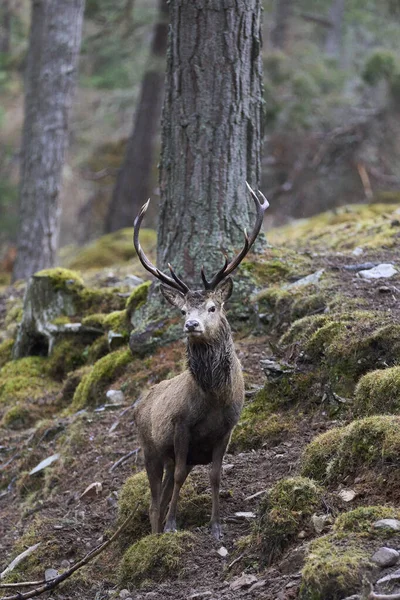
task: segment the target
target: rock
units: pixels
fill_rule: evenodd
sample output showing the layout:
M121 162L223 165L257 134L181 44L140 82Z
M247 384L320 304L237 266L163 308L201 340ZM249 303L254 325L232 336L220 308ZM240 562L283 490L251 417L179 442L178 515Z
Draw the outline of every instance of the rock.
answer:
M380 579L375 583L380 584L391 582L399 581L400 579L400 568L392 573Z
M81 493L80 499L86 499L84 500L92 499L100 494L102 490L102 483L100 482L94 482L88 486L87 487L82 494Z
M330 515L321 515L314 514L311 518L312 523L316 533L319 534L324 530L327 524L331 520L329 516Z
M223 558L224 558L228 555L228 551L225 547L221 546L217 551L217 554Z
M114 390L112 389L107 391L106 396L109 401L113 403L117 403L120 404L125 402L125 397L124 393L120 390Z
M126 599L130 596L130 592L126 589L122 589L119 594L119 598Z
M60 454L55 454L43 460L37 465L29 472L29 475L33 475L43 470L52 464L60 458Z
M358 276L368 280L383 278L389 278L393 276L398 272L394 265L390 263L386 263L377 265L373 268L366 270L359 271Z
M112 330L109 330L107 334L108 346L111 351L115 350L119 348L125 344L126 340L125 336Z
M272 378L274 379L280 377L285 374L289 374L294 371L294 367L283 361L279 362L271 359L263 359L259 361L261 366L267 378Z
M63 569L69 569L70 565L70 562L66 559L65 559L61 562L60 567Z
M380 263L367 262L365 263L360 263L347 265L343 265L343 269L350 271L359 271L364 270L371 269L377 266Z
M240 512L233 513L236 517L244 519L252 519L256 518L256 514L254 512L248 511L240 511Z
M313 284L315 284L319 281L323 274L325 270L323 269L322 269L317 271L290 284L283 286L286 289L291 289L305 286Z
M122 282L123 285L132 288L132 289L139 286L140 285L144 282L144 280L134 275L127 275Z
M395 565L398 561L400 556L399 552L394 549L386 547L381 547L376 551L372 557L372 561L382 568L390 567Z
M385 528L394 531L400 531L400 521L396 519L395 519L385 518L387 519L382 519L375 522L373 525L374 528L379 529Z
M257 579L258 578L253 575L249 574L244 574L244 573L239 577L234 579L229 586L232 591L236 591L240 589L249 587L258 581Z
M353 500L356 496L357 495L355 491L351 489L343 489L338 492L338 496L345 502L349 502Z
M363 248L359 247L357 247L353 249L352 254L357 257L362 255L364 251Z
M58 571L52 568L49 568L45 570L45 581L47 582L51 580L56 578L59 574Z
M261 580L259 581L258 581L252 585L251 586L248 590L248 592L249 594L256 590L266 586L267 584L267 580Z

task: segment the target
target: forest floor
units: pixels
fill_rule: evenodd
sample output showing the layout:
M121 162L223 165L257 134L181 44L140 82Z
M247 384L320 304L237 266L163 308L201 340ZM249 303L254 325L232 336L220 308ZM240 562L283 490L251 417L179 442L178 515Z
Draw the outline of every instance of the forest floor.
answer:
M141 450L118 465L118 460L139 447L131 407L137 397L128 397L122 406L84 410L74 414L58 413L47 419L44 425L21 429L12 429L2 426L0 430L0 573L23 548L17 545L23 539L27 547L36 540L38 530L42 546L48 549L40 569L52 568L58 570L81 559L116 529L118 513L118 494L127 478L144 467ZM290 600L298 597L305 557L310 539L316 536L307 529L299 532L295 539L271 566L266 566L255 547L239 543L253 533L261 499L276 482L298 474L303 450L315 436L350 420L348 415L332 414L323 399L311 411L306 411L300 402L289 409L297 427L276 442L268 440L253 449L225 454L221 491L221 506L224 536L219 543L213 539L206 525L192 528L195 544L183 555L180 575L158 583L146 581L139 587L116 585L115 574L120 556L118 549L108 550L47 596L58 600L97 599L117 597L159 600L166 598L185 599L208 599L258 598L268 600ZM304 252L309 262L304 276L324 268L326 276L332 276L329 294L356 301L363 311L382 311L396 323L399 319L400 274L388 279L364 280L347 267L361 263L389 263L400 266L400 248L397 243L391 247L364 248L361 258L348 251L327 250L310 252L305 241ZM258 333L239 333L236 338L236 348L244 370L247 388L251 390L264 385L267 380L259 360L274 357L277 335L264 330ZM26 473L42 460L56 454L60 455L39 489L33 490ZM191 475L198 493L210 493L207 467L196 467ZM0 317L6 313L10 297L21 297L23 291L7 286L0 297ZM184 355L183 342L174 342L166 351ZM99 492L82 498L86 488L95 482L100 482ZM109 388L120 390L127 378L123 373ZM217 553L222 547L227 549L226 557ZM15 590L3 590L5 596L14 594ZM333 493L350 484L344 481ZM240 579L243 573L252 577ZM354 506L361 504L356 498Z

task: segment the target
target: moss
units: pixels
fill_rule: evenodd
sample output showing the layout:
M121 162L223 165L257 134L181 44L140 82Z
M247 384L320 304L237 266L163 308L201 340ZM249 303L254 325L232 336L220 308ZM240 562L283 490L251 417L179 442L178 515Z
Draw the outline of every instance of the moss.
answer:
M127 310L122 310L120 311L114 311L108 314L105 318L103 322L103 326L106 330L110 331L111 330L116 333L123 334L126 338L128 335L128 327Z
M397 216L393 213L399 206L395 204L361 204L348 206L323 213L309 219L303 219L283 227L270 230L268 238L270 243L284 246L286 251L303 248L305 238L309 250L326 252L332 250L342 251L351 250L357 247L370 248L393 247L397 242L397 230L391 226L391 221Z
M390 489L394 481L386 474L385 465L391 474L395 476L400 465L400 417L392 416L374 416L354 421L345 427L332 430L316 438L306 449L302 458L302 473L321 481L332 483L342 481L347 477L360 477L365 472L379 473L381 490L383 495L385 488ZM390 490L394 493L394 489Z
M70 338L62 339L56 344L48 361L47 367L47 371L51 377L59 381L60 381L70 372L84 365L86 361L87 347L88 345L78 339L74 339Z
M262 447L272 447L277 445L284 440L292 433L295 428L294 418L283 414L266 414L265 412L256 416L246 407L243 412L239 423L234 430L231 440L230 447L230 451L239 452L256 449Z
M0 371L0 403L13 403L17 400L37 399L43 397L48 394L57 392L60 385L48 377L48 364L46 359L42 357L28 357L6 363Z
M93 314L104 313L108 313L115 311L124 310L125 299L117 294L119 290L109 289L83 288L80 292L77 301L78 312L85 314L87 316Z
M302 457L302 467L301 471L302 475L316 479L318 481L323 482L327 476L327 470L328 466L335 455L337 448L345 434L345 427L337 427L315 437L311 443L307 445Z
M75 291L81 289L84 285L83 279L81 277L78 273L72 270L63 268L52 268L50 269L46 269L35 273L34 277L46 277L51 279L54 289L58 290L62 290Z
M133 313L146 303L151 282L150 281L146 281L135 288L129 297L126 302L126 309L129 320Z
M362 76L365 82L371 85L378 83L381 79L385 79L391 81L395 75L399 72L400 66L398 56L393 52L387 49L381 48L379 49L375 49L367 59L363 71Z
M322 489L312 480L302 477L294 477L292 478L284 479L275 484L260 505L257 527L257 532L263 560L269 564L279 557L291 542L297 539L298 532L310 526L310 517L321 504L322 500Z
M91 370L91 366L84 366L69 373L66 377L62 384L62 387L58 394L56 399L56 403L58 407L62 407L68 405L72 402L73 397L77 387L82 380L84 376L88 374Z
M29 428L33 421L33 416L32 411L25 406L20 404L18 404L8 410L4 415L2 421L2 425L7 428L16 430Z
M14 340L10 339L9 339L7 340L6 340L0 344L0 370L7 362L11 361L12 357L12 349L14 344Z
M314 541L310 544L302 574L302 580L299 597L303 600L340 600L358 591L362 584L363 575L367 569L372 566L369 560L370 553L355 541L346 543L338 541L334 535L329 534Z
M79 250L79 252L75 257L68 261L69 268L83 270L94 268L107 267L118 263L125 262L136 256L133 244L133 229L127 228L101 237L94 242ZM153 230L143 229L141 232L141 244L147 254L155 250L156 244L156 234Z
M85 327L90 327L102 329L104 325L104 322L107 316L106 314L102 313L95 313L87 316L84 316L82 320L82 325L87 326Z
M159 582L176 577L183 571L183 566L182 561L183 557L194 545L195 538L190 532L178 532L159 535L150 535L140 540L131 546L125 553L119 567L119 581L121 585L133 585L137 586L144 583Z
M123 522L133 510L137 507L134 517L121 538L122 545L126 546L127 542L131 542L142 537L150 532L150 523L148 514L150 503L150 489L146 473L142 471L128 478L121 489L119 497L119 522ZM178 527L184 527L201 526L208 522L211 512L211 496L200 491L190 477L185 483L181 491L178 507Z
M400 409L400 366L386 369L373 371L368 373L360 379L355 391L354 401L352 407L355 414L359 416L365 416L375 414L399 413Z
M383 519L400 519L400 510L391 506L360 506L353 510L344 513L338 516L334 523L333 532L340 534L354 533L364 536L373 537L385 535L386 536L396 533L385 529L377 529L373 528L374 522Z
M103 395L107 386L113 382L123 371L126 366L132 359L130 351L124 348L114 352L98 360L94 365L88 374L85 375L75 391L71 408L73 410L78 410L89 405L98 405L103 399Z
M103 335L98 338L93 342L89 348L88 353L87 360L89 364L93 364L103 357L110 353L110 349L107 335Z

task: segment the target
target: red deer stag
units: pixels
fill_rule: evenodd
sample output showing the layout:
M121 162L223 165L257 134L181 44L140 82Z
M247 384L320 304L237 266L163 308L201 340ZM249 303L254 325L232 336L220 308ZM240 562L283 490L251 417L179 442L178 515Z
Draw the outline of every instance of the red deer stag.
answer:
M176 512L180 490L193 466L212 463L210 474L212 497L211 531L214 537L219 540L221 533L219 499L219 491L222 461L233 429L239 419L244 399L244 384L241 366L235 351L230 327L224 312L224 304L231 295L233 284L230 274L237 268L252 246L262 226L264 212L269 205L265 197L259 192L262 202L247 183L256 207L256 224L250 236L245 232L244 246L238 255L229 263L227 257L223 266L209 282L202 267L201 275L205 291L192 291L175 273L169 264L171 276L165 274L155 267L144 254L139 242L139 232L149 201L142 208L134 222L134 245L142 265L165 285L161 285L161 292L167 301L181 310L184 320L183 330L187 337L187 369L182 374L153 386L138 402L134 412L151 491L150 517L152 533L162 532L165 519L164 532L176 531Z

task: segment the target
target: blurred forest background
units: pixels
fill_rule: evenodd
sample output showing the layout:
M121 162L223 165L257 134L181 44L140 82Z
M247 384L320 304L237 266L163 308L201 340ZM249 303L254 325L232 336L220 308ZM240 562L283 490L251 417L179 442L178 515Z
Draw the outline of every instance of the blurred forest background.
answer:
M273 224L281 224L293 218L305 217L335 206L368 201L391 202L400 200L400 45L399 41L400 5L399 0L264 0L263 45L264 86L264 145L261 188L272 204L268 217ZM72 244L84 244L106 232L131 225L137 207L150 195L154 200L149 222L155 224L157 212L161 109L165 63L167 8L165 0L88 0L86 4L77 93L73 101L69 150L63 174L60 247ZM23 84L29 35L30 0L2 0L0 8L0 258L3 268L12 260L17 231L19 162L23 116ZM127 195L132 197L132 221L115 218L115 210Z

